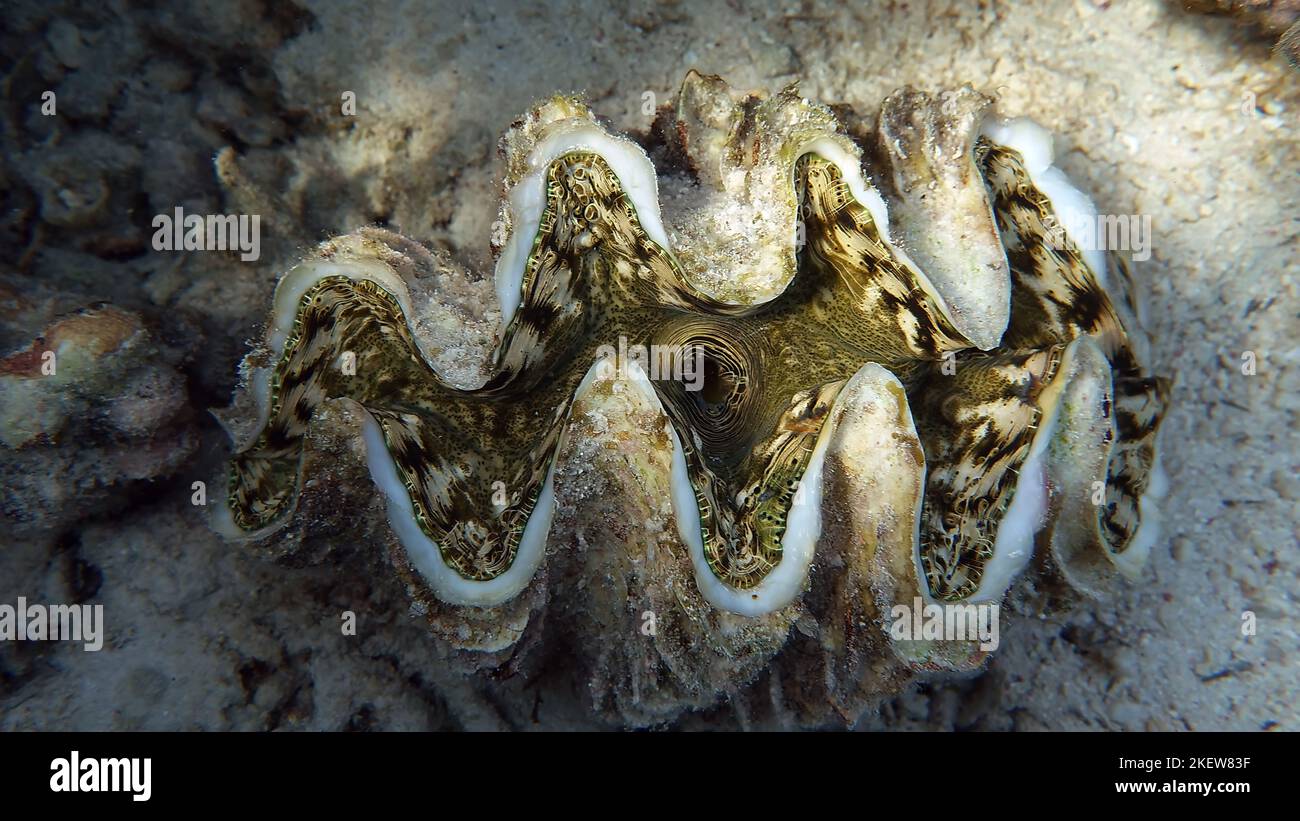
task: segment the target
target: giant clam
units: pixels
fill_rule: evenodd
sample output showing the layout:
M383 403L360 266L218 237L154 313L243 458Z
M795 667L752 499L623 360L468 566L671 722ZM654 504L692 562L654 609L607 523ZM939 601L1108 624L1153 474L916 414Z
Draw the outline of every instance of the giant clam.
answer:
M369 473L386 500L392 560L434 633L469 670L517 664L552 636L572 647L596 705L629 724L653 723L735 692L766 669L847 720L917 670L973 670L987 655L976 642L899 638L889 627L896 606L998 604L1038 551L1034 572L1091 595L1139 574L1156 535L1154 499L1161 492L1156 439L1169 385L1145 370L1138 301L1126 261L1076 233L1096 210L1053 164L1051 135L1028 120L995 117L990 99L968 88L933 95L906 88L885 99L875 124L803 99L792 87L769 97L735 94L721 79L692 72L640 142L610 133L579 98L554 96L515 123L501 141L507 176L494 244L501 325L481 387L457 388L439 376L416 322L434 276L455 263L392 231L370 227L329 241L279 280L264 342L244 361L247 408L216 527L229 538L292 546L302 531L285 525L322 512L342 440L363 438ZM790 659L791 634L815 650ZM358 522L351 539L384 530Z

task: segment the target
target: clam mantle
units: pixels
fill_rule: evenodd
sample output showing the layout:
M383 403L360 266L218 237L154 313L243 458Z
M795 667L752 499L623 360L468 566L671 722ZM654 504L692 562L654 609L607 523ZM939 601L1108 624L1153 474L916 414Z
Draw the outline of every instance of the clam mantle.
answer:
M912 603L998 604L1038 551L1033 569L1091 595L1140 573L1156 534L1154 499L1162 492L1156 441L1169 384L1145 370L1137 300L1126 262L1068 233L1096 211L1053 164L1051 135L1030 121L996 117L989 99L969 88L933 95L905 88L884 100L874 129L848 130L832 111L787 89L768 98L734 93L722 80L692 72L640 142L608 132L578 98L557 96L513 124L502 141L506 172L494 279L503 318L482 386L462 390L438 376L416 322L431 273L455 264L410 239L376 228L333 239L279 280L264 341L244 362L247 420L231 428L236 450L216 527L231 540L292 540L304 499L332 479L328 449L313 443L336 432L363 439L369 475L386 500L392 559L436 636L493 666L543 641L548 608L580 636L594 692L607 692L628 721L656 721L753 680L781 650L793 628L817 638L819 670L788 673L811 678L846 718L916 669L970 669L985 656L974 642L896 641L889 633L891 608ZM704 367L699 376L606 355L610 350L690 351Z

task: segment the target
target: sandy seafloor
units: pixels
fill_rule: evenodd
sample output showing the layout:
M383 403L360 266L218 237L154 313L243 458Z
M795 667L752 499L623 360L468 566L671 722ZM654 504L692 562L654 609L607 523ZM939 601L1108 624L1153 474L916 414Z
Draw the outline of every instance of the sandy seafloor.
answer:
M94 654L56 643L0 643L0 730L113 729L573 728L599 724L585 709L581 683L482 690L441 668L399 585L379 570L366 575L329 562L294 569L221 542L190 503L191 482L216 473L228 445L206 409L226 404L246 341L256 334L277 275L321 238L382 220L485 271L500 168L497 135L535 100L555 91L582 91L616 130L644 130L643 92L668 100L688 67L722 75L735 87L774 91L795 80L809 98L870 110L903 83L934 89L968 83L997 97L1003 114L1029 115L1057 133L1058 164L1109 213L1151 215L1152 257L1135 268L1149 301L1154 370L1177 378L1165 435L1165 528L1142 581L1101 602L1005 625L1000 652L980 676L920 681L861 718L857 729L1051 729L1300 730L1297 530L1297 283L1300 223L1300 78L1253 29L1154 0L995 2L784 3L636 3L616 11L591 2L349 4L311 0L296 14L288 3L94 4L7 2L0 44L6 83L0 271L4 353L24 348L54 316L103 300L141 316L156 343L156 357L65 408L6 387L5 419L65 414L49 436L0 450L4 486L0 602L81 600L106 606L106 650ZM265 215L262 259L246 265L228 255L159 253L148 248L148 219L179 204L196 213L258 210ZM491 333L496 309L485 278L455 297L470 332L445 332L444 344ZM745 723L725 702L672 726L728 729ZM362 636L340 636L338 611L365 601ZM357 93L355 121L336 115L342 91ZM39 115L41 91L57 92L57 117ZM220 181L212 157L229 146L235 158ZM1241 373L1242 352L1256 352L1257 373ZM1257 615L1256 635L1242 635L1243 611Z

